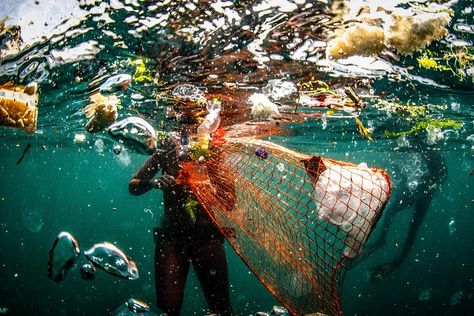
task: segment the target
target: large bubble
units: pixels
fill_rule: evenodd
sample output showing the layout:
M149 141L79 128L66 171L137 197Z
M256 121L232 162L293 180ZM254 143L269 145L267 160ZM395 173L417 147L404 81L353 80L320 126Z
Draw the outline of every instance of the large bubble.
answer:
M152 316L156 316L157 314L150 311L150 307L146 303L136 299L132 298L130 298L130 299L118 308L112 315L115 316L124 316L140 314L141 315Z
M61 232L57 237L54 242L52 247L49 253L48 268L48 277L54 281L58 282L62 281L65 277L67 273L74 265L80 253L80 249L78 244L74 237L67 232Z
M133 280L138 279L139 275L136 263L121 250L113 244L106 242L96 244L84 253L87 259L95 266L113 275L123 278Z
M34 232L39 232L44 224L41 213L39 211L26 209L22 211L22 220L23 224L29 231Z

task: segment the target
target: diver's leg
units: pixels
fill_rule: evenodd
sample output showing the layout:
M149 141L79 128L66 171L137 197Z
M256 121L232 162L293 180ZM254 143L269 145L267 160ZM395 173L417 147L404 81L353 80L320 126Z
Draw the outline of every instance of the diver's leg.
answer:
M431 203L432 195L430 194L425 197L419 199L415 205L414 211L411 222L409 226L407 237L400 253L391 261L387 263L377 266L371 270L371 276L372 280L377 279L383 278L384 275L390 273L401 265L406 257L413 247L418 230L428 210Z
M227 261L225 251L222 240L218 239L213 239L211 240L200 244L194 248L192 256L193 267L199 280L211 312L223 316L232 315L233 313L230 300Z
M156 242L155 255L155 283L157 299L157 307L159 308L169 316L179 315L183 301L185 285L189 269L189 262L186 257L181 243L165 238L161 238Z
M418 230L426 215L428 210L431 203L432 196L431 195L419 200L416 204L414 212L410 226L408 232L407 237L401 252L395 259L394 261L397 267L401 264L405 257L406 257L413 247Z

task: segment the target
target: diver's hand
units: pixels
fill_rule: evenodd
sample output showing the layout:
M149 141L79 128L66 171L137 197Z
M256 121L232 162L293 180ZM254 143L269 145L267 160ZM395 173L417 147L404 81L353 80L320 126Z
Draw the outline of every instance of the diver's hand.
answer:
M153 188L158 189L168 189L176 185L176 181L174 177L170 175L166 174L163 175L157 178L150 180L150 184L151 184Z

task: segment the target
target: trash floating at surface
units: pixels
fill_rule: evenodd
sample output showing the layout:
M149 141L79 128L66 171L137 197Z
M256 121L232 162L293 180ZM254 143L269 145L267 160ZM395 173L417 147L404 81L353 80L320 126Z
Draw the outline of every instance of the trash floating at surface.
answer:
M25 86L17 85L10 82L0 85L0 125L2 126L19 128L31 134L35 132L37 124L38 108L37 109L38 97L38 88L37 83L33 82Z
M344 28L336 29L327 45L326 52L327 56L332 59L338 59L356 55L366 56L377 55L388 47L401 54L407 55L412 53L425 47L431 43L439 40L448 34L447 26L450 22L451 18L446 7L438 12L427 12L419 11L413 6L409 6L403 14L398 8L375 12L367 12L363 9L360 16L347 16L343 18L349 23L342 23ZM376 21L382 18L385 22L380 27ZM363 17L363 20L356 20Z
M131 75L125 74L119 74L110 77L102 84L99 87L99 91L102 93L111 93L116 92L121 90L125 90L130 86L132 79Z
M49 253L48 268L48 277L55 282L59 282L64 279L68 271L72 268L76 261L80 253L80 249L78 244L74 237L70 233L66 232L61 232L57 237L54 242L52 247Z
M136 263L121 250L113 244L107 242L103 242L94 245L88 250L84 252L85 257L96 267L101 269L106 272L119 277L132 280L138 279L139 275Z

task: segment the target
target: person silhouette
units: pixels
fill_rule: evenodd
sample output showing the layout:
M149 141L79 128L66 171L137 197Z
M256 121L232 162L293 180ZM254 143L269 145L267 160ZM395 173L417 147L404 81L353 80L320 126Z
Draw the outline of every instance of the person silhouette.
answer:
M409 210L413 207L412 217L404 243L399 253L390 261L378 265L370 270L370 281L379 280L400 266L413 247L417 234L418 230L426 215L431 204L434 195L437 189L447 179L447 169L445 161L439 150L428 145L425 140L417 137L412 139L409 146L399 148L398 151L404 153L404 157L403 161L407 164L400 167L393 173L393 177L401 185L393 191L392 202L385 211L381 220L381 233L377 239L369 246L361 252L354 263L357 264L369 255L381 248L387 243L387 236L392 225L393 220L398 213Z
M163 191L164 209L164 214L161 226L154 229L155 249L155 281L157 301L157 307L170 316L179 315L182 307L185 287L190 265L193 267L204 293L210 312L224 316L233 314L230 300L227 261L224 246L224 238L218 229L206 213L203 207L195 198L191 190L185 186L177 184L175 180L180 170L180 162L186 160L186 150L191 120L181 117L181 121L186 123L180 125L180 135L176 136L172 133L163 141L161 147L156 150L142 166L129 182L129 192L134 195L141 195L152 189L159 189ZM161 172L161 176L155 176Z

